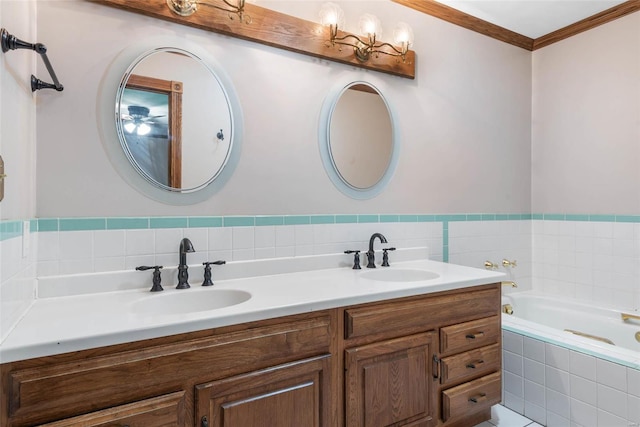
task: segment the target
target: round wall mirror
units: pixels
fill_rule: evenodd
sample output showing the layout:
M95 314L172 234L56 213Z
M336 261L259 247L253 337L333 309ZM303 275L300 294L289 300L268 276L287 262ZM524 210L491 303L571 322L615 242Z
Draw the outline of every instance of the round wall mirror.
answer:
M230 177L239 159L242 135L242 118L240 106L231 82L217 62L197 45L181 39L171 37L139 42L123 50L108 69L101 85L98 100L98 121L105 149L116 169L127 182L147 196L166 203L180 205L197 203L205 200L222 187Z
M334 185L341 191L351 197L361 199L372 198L382 191L392 176L397 162L398 148L392 111L382 93L371 82L355 81L340 86L328 96L324 106L320 124L320 136L319 140L321 155L325 168Z
M159 48L146 53L130 66L121 81L116 102L116 125L121 145L132 165L142 176L152 184L169 191L186 192L195 191L207 185L216 178L226 164L233 146L233 121L228 97L216 74L197 57L188 51L175 48Z

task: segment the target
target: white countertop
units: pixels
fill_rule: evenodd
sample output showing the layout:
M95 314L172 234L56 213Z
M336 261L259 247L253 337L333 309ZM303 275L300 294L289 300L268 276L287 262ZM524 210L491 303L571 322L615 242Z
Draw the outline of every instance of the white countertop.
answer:
M427 281L395 282L371 280L360 276L370 269L355 270L345 267L215 280L216 274L226 268L230 271L252 270L251 266L227 264L214 270L215 287L200 287L196 277L190 281L192 289L176 290L170 281L163 276L164 292L150 294L149 287L102 292L84 293L39 291L40 296L0 346L0 359L2 363L81 350L266 319L345 306L443 291L501 281L505 274L433 261L415 261L395 262L389 269L421 269L437 273L439 277ZM205 293L223 289L235 289L251 293L251 298L239 304L215 310L176 314L145 314L133 309L134 305L145 299L164 298L169 299L179 293L199 293L205 297ZM86 277L68 277L69 287L73 288L73 282L92 281L91 274ZM146 281L151 282L151 272L147 272Z

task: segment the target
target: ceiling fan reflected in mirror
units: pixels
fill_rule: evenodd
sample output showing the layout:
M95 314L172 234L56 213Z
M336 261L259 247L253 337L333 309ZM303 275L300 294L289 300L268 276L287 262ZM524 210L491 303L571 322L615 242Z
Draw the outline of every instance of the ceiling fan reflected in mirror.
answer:
M123 114L122 119L125 123L123 126L126 132L131 133L135 133L139 136L145 136L151 131L151 127L155 122L152 120L159 117L164 117L164 115L149 116L150 111L148 107L142 106L131 105L127 107L129 114Z

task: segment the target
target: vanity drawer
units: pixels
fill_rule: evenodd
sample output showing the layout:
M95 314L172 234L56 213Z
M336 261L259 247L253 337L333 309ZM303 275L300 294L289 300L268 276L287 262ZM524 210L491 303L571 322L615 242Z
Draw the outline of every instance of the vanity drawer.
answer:
M443 324L451 324L453 319L457 321L467 321L497 314L500 310L499 302L500 288L496 285L490 285L482 289L461 291L391 302L369 304L345 309L345 339L366 337L372 340L416 333L436 328Z
M445 327L440 329L440 350L442 354L449 354L476 348L499 342L501 331L499 315L489 317Z
M469 351L453 356L446 357L441 360L442 365L441 384L446 385L451 384L499 370L501 361L500 344L494 344L489 346Z
M39 425L43 427L62 427L83 426L87 427L142 426L170 427L185 426L185 391L165 395L107 409L55 422Z
M453 418L460 418L491 407L501 401L501 372L494 373L470 382L462 384L442 392L442 420L446 421Z

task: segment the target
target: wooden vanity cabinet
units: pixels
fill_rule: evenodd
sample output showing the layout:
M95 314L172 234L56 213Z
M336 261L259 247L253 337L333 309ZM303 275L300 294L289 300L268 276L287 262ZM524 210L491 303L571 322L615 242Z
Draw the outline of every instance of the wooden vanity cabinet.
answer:
M490 418L490 407L501 400L501 374L500 285L493 284L472 288L357 306L344 309L345 383L345 411L346 427L413 426L427 427L438 426L466 427L475 425Z
M155 427L164 426L193 427L285 427L294 426L317 427L470 427L490 418L490 406L499 402L501 393L500 374L500 284L492 284L456 290L333 309L40 358L1 364L0 425L4 427L48 426Z

